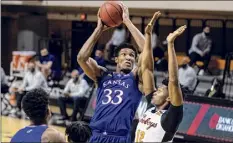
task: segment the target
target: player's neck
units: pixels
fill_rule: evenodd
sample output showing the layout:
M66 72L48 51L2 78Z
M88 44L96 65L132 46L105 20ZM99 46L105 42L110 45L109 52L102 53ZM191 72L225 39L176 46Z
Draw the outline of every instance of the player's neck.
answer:
M37 122L37 125L34 121L30 121L30 126L36 126L47 125L49 123L47 121L41 122L39 125Z
M121 73L121 70L118 66L116 69L116 73Z
M123 70L118 67L116 69L116 73L124 74L128 74L132 71L128 70Z
M156 107L157 110L163 110L168 106L169 102L166 101L164 104L157 106Z

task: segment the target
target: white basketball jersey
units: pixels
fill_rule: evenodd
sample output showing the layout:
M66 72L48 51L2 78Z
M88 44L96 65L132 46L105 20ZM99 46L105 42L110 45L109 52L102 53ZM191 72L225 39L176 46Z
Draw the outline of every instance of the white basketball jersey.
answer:
M138 123L135 135L135 142L162 142L164 136L166 132L164 130L161 125L161 118L163 114L166 110L156 111L158 112L153 113L150 111L155 110L155 107L153 107L147 110L139 121L139 123Z

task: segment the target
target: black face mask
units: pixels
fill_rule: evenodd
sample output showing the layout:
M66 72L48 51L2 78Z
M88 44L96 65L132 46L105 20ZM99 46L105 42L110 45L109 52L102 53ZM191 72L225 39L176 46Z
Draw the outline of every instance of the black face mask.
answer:
M205 36L208 36L206 37L210 36L210 33L208 33L204 32Z
M35 68L33 68L29 69L30 72L33 73L35 72Z
M77 82L79 78L78 77L74 77L76 78L73 78L73 82L76 83Z
M187 64L183 64L182 66L181 64L181 68L186 69L188 65Z

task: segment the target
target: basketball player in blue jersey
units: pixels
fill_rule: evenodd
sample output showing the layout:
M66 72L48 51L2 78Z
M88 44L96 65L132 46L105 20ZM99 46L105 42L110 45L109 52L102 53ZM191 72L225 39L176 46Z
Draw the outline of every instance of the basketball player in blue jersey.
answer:
M141 69L145 69L145 72L142 72L143 89L146 96L147 97L153 96L151 100L153 106L149 106L149 109L147 110L139 121L136 131L135 136L135 142L167 142L172 140L175 133L182 119L183 115L183 99L181 90L178 79L178 66L175 52L174 47L174 40L186 30L186 25L181 27L174 32L169 34L167 38L168 46L168 57L169 79L167 82L163 82L163 86L158 88L156 92L154 81L153 78L154 67L152 51L151 44L151 38L153 26L154 22L150 22L145 30L145 38L146 36L145 46L141 55L142 64L146 61L148 65L143 64ZM168 108L168 110L164 109Z
M140 77L141 77L139 72L144 70L137 70L141 68L140 67L133 69L137 57L137 53L135 48L131 45L125 43L116 48L115 55L115 62L117 63L116 72L110 72L106 69L98 65L94 60L90 58L94 46L101 34L106 28L102 23L98 15L98 22L97 27L93 33L83 46L80 51L77 58L79 64L84 71L86 75L90 77L98 86L97 95L97 99L95 112L90 123L90 126L92 130L92 135L89 142L99 142L103 143L110 142L131 142L130 133L132 121L134 117L136 110L142 96L140 89L141 82ZM132 23L129 18L128 8L122 4L123 11L123 23L126 25L133 36L139 47L139 52L141 52L144 44L144 37L136 27Z
M31 142L29 143L38 142L61 142L65 143L65 136L60 133L56 130L48 126L48 120L51 114L48 104L49 102L49 98L48 100L49 95L42 89L35 89L33 90L28 92L24 97L22 101L22 105L23 109L26 114L30 119L31 125L28 126L20 130L12 137L11 142Z

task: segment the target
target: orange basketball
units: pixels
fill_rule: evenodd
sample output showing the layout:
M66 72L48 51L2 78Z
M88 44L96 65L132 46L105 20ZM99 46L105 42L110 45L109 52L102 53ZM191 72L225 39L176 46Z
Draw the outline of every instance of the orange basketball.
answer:
M111 27L119 26L122 22L123 21L122 16L123 11L122 10L121 6L119 5L119 1L108 1L104 3L100 8L100 17L103 23L108 26Z

